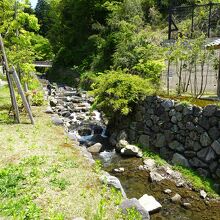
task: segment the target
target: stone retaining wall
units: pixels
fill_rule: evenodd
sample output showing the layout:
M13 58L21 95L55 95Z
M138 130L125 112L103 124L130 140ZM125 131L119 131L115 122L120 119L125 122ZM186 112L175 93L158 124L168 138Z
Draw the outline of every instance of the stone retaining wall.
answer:
M129 115L125 117L117 116L109 123L109 129L111 136L110 140L114 145L121 139L127 139L130 143L137 144L157 152L165 159L171 161L175 164L179 164L196 169L203 177L211 177L215 179L220 179L220 108L215 105L209 105L204 108L196 106L188 106L171 100L167 100L154 96L152 97L147 97L144 102L136 106L134 111Z

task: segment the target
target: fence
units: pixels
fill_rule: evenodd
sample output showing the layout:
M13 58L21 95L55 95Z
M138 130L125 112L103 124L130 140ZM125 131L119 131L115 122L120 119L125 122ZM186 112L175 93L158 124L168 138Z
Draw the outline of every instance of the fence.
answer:
M169 9L168 30L168 39L176 39L178 35L182 35L184 31L184 29L187 30L187 34L186 32L187 37L193 38L196 34L200 33L204 33L207 37L216 37L220 36L220 3L213 3L211 2L207 4L195 4L191 5L175 6L171 5Z

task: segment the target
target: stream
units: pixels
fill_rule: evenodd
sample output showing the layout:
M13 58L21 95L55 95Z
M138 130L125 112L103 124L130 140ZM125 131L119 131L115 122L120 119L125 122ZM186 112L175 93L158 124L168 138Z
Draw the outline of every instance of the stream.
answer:
M128 198L136 198L138 199L145 194L152 195L162 206L161 210L157 213L151 215L151 220L220 220L220 201L208 198L204 199L200 198L200 193L184 187L177 187L174 181L165 179L159 182L151 182L149 176L149 172L145 170L140 170L138 166L143 165L143 159L134 157L122 157L114 151L110 145L106 132L106 127L101 115L98 111L90 112L92 100L83 93L69 87L51 88L49 92L50 97L49 98L51 111L47 108L47 113L57 114L51 117L55 124L63 123L70 139L77 139L81 146L90 147L97 143L101 143L100 153L93 153L93 158L101 161L103 165L103 169L113 176L117 177L120 181L125 192ZM182 203L175 203L171 201L171 197L177 193L182 196ZM124 168L124 172L116 172L113 170L119 168ZM169 188L172 192L168 195L164 191ZM183 203L190 204L184 207Z

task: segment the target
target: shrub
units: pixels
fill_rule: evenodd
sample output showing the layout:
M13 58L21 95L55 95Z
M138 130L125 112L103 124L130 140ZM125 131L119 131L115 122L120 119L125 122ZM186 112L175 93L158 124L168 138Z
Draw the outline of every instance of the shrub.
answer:
M98 73L96 73L88 71L88 72L83 73L80 77L80 88L85 89L83 90L87 90L87 91L92 89L91 86L94 82L95 83L96 78L98 75Z
M127 115L132 109L132 105L137 102L144 99L147 95L152 94L153 90L153 86L148 79L144 79L139 76L135 75L128 74L121 70L115 71L109 71L97 77L96 81L93 85L93 89L92 93L95 97L95 101L93 107L104 112L107 117L112 117L114 113L119 113L123 115Z

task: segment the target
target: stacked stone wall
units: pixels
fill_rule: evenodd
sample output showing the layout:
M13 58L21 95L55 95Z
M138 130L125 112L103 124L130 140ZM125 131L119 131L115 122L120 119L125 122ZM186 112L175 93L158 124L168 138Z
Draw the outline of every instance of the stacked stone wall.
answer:
M115 143L121 139L126 139L131 143L140 145L144 148L148 148L159 153L164 158L176 164L178 164L195 169L204 177L211 177L215 179L220 179L220 108L215 105L209 105L203 108L176 102L172 100L166 100L155 96L147 97L145 101L137 105L132 113L125 117L117 116L109 123L109 129L111 136L110 140Z

